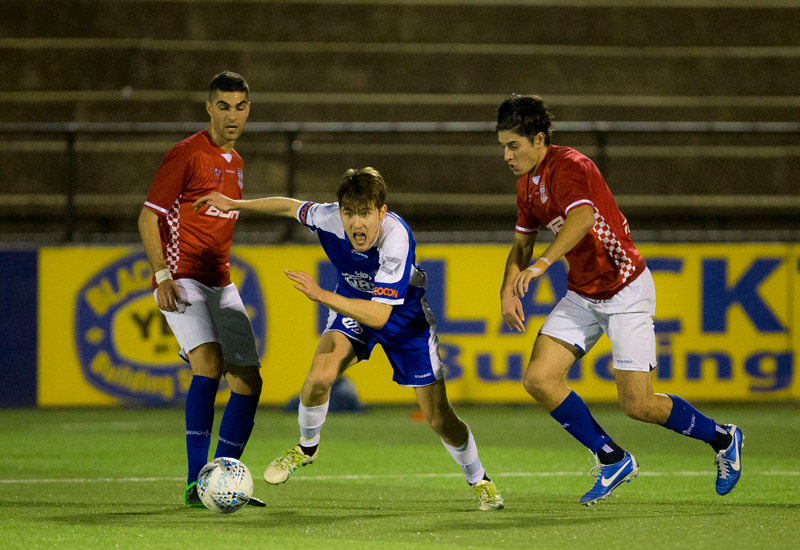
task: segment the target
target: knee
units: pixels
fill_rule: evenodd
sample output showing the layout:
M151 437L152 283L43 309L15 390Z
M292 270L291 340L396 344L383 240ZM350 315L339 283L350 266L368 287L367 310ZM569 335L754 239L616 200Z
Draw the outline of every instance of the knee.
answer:
M244 380L252 395L260 395L262 390L263 382L262 378L257 368L252 368L253 373Z
M313 376L308 376L304 385L305 393L308 395L318 397L326 395L329 391L334 381L327 377Z
M309 395L320 396L328 392L338 376L338 366L332 362L321 360L315 361L306 378L304 385L304 389Z
M257 367L249 367L245 369L239 369L227 372L226 377L232 391L239 394L260 396L263 382Z
M535 399L539 401L550 393L551 388L554 383L541 369L537 369L534 364L531 364L526 371L523 381L523 386L528 393Z

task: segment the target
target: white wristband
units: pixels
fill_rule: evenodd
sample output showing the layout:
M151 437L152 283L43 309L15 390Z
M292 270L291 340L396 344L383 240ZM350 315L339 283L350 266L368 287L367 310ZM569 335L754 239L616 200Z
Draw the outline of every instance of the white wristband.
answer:
M166 280L171 280L172 276L168 267L160 270L155 273L155 279L157 284L159 284Z
M552 265L551 262L544 257L540 257L539 260L541 260L545 262L548 266L550 266Z

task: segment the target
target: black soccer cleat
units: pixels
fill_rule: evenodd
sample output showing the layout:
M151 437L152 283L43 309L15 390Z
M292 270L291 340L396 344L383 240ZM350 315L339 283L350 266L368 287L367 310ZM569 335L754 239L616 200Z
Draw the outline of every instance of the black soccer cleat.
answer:
M205 507L200 498L197 491L197 482L193 482L187 486L184 493L184 501L185 505L190 507L197 508L203 508Z
M266 504L262 501L256 498L251 496L248 502L247 502L246 506L261 507L266 507Z

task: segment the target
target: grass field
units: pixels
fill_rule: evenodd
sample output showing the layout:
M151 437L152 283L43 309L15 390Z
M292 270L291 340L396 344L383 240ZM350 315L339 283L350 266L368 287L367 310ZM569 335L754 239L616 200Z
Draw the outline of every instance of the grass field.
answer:
M611 405L592 405L595 415L617 442L634 453L640 463L640 477L620 487L610 499L589 510L577 504L579 497L591 487L589 453L573 440L540 408L532 406L460 406L456 410L473 427L483 462L507 502L502 512L479 512L460 471L426 423L412 420L412 407L375 408L364 414L331 414L325 427L318 462L301 470L285 485L270 487L260 479L264 466L279 452L297 442L296 416L269 409L259 410L254 435L242 459L249 466L256 482L255 495L268 502L268 509L248 508L229 516L183 506L184 466L183 411L172 409L112 410L98 409L0 410L0 446L3 466L0 475L0 548L278 548L282 549L375 548L648 548L744 548L800 548L800 403L767 404L707 405L700 408L721 422L736 422L744 430L743 475L738 487L726 498L715 495L713 453L706 445L654 426L633 422Z

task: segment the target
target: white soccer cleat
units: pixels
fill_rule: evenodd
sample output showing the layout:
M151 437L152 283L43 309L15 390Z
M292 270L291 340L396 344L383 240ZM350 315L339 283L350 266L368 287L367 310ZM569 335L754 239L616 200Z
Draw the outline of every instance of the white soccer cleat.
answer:
M479 504L479 510L484 511L502 510L504 507L504 501L502 497L498 492L494 482L483 479L479 481L472 486Z
M271 462L267 467L264 473L264 480L268 483L274 485L280 484L286 482L298 467L311 464L317 457L318 451L314 452L313 456L306 455L299 445L292 449L288 449L280 456Z

